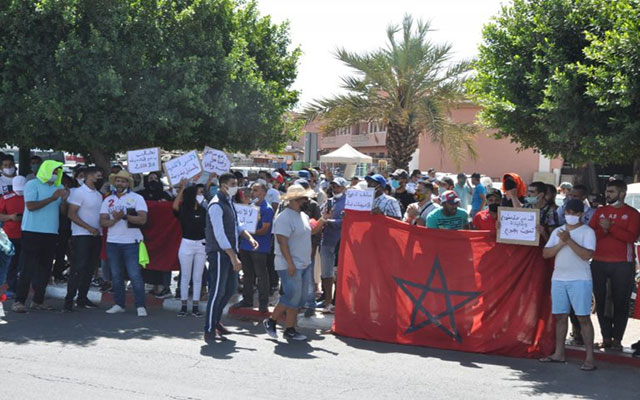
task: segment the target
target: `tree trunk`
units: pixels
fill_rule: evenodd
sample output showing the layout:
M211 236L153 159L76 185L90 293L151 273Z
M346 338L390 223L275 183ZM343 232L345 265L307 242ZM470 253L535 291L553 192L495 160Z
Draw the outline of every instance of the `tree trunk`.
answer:
M418 146L418 134L409 127L390 123L387 127L387 140L386 138L387 147L391 161L392 168L396 169L400 168L406 170L408 169L409 163L414 153Z
M108 154L100 149L95 148L91 150L90 155L95 165L103 169L106 178L109 174L111 165L110 164L110 158Z
M18 170L19 175L26 176L32 172L31 169L30 159L31 155L30 148L19 147L19 154L18 158L19 162L19 172Z

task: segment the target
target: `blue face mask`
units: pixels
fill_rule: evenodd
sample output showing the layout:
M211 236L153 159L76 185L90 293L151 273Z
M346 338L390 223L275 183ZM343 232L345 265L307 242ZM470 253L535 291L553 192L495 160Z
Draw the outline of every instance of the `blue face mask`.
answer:
M525 202L528 204L534 205L538 204L539 200L540 199L536 196L528 196L526 197L525 198Z
M398 189L400 186L400 182L397 180L391 180L391 185L393 189Z

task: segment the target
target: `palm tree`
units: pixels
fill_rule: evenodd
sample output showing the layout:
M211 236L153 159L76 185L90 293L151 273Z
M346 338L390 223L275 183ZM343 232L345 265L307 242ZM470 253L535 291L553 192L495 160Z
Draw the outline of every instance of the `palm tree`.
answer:
M428 134L434 144L440 145L441 151L446 152L458 167L467 156L476 158L475 143L476 126L472 124L455 124L450 119L449 110L464 100L463 84L471 68L468 61L456 63L451 62L451 44L437 45L428 40L427 35L430 30L430 24L418 20L415 30L413 17L406 15L401 27L392 25L387 28L388 43L386 47L369 53L357 54L341 49L337 50L336 57L355 71L355 75L342 78L342 86L348 93L327 99L316 100L303 111L308 121L318 117L323 118L325 133L363 121L381 121L387 128L387 145L393 168L407 168L413 154L417 148L420 134Z

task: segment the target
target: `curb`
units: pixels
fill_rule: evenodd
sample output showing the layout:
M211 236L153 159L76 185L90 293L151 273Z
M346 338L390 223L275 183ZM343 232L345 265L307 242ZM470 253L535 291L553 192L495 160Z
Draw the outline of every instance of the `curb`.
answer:
M635 367L640 367L640 358L636 358L632 357L633 350L625 348L624 352L609 352L601 350L594 350L594 357L596 361ZM585 349L582 347L566 345L565 354L567 358L582 360L585 358Z

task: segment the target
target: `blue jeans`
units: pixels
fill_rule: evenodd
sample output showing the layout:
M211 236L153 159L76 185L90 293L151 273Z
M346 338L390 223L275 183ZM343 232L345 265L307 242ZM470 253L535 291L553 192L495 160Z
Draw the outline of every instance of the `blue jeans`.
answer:
M135 307L145 307L145 299L144 284L139 263L139 244L135 243L131 244L126 244L106 243L107 256L111 272L115 304L124 308L126 302L123 272L125 268L133 286L135 302Z
M229 256L224 252L213 252L208 254L209 266L209 295L205 323L205 332L209 333L213 332L216 326L220 321L223 310L233 295L237 291L238 281L238 272L234 271Z
M303 269L296 269L296 276L289 276L286 270L277 270L281 280L283 291L283 296L281 296L279 302L285 306L291 308L299 308L303 307L307 299L308 290L308 286L310 279L312 269L308 266Z
M0 252L0 286L4 284L9 270L9 266L13 257L18 257L18 255L12 256L7 255L3 252Z

